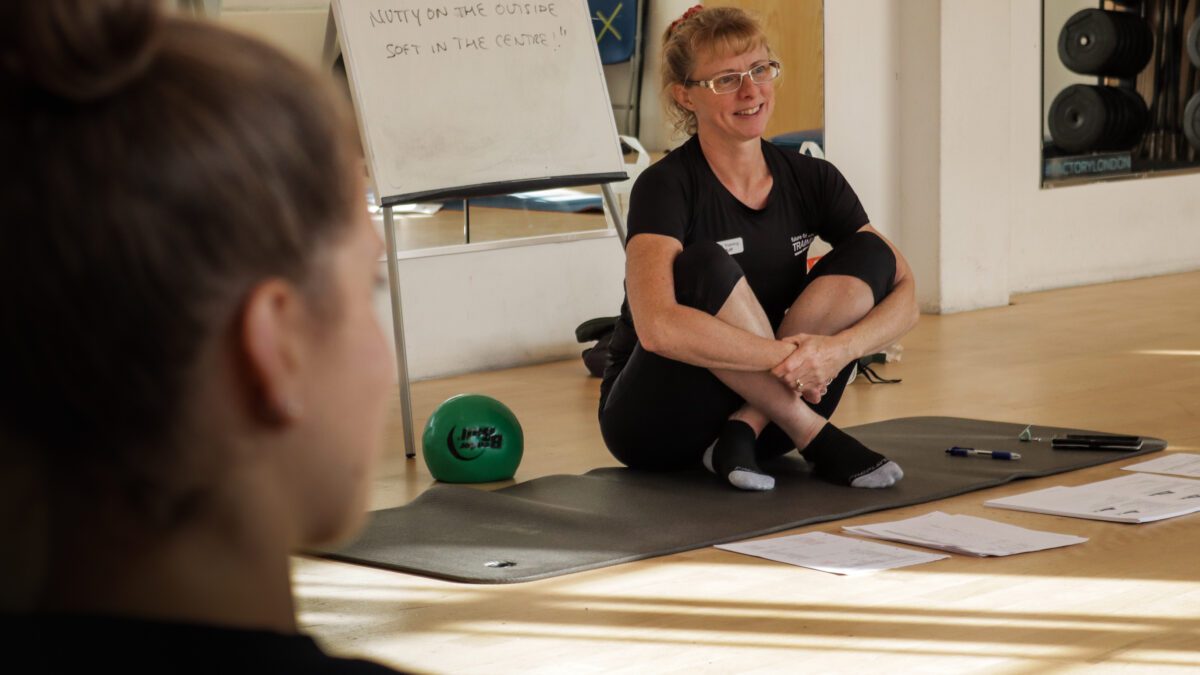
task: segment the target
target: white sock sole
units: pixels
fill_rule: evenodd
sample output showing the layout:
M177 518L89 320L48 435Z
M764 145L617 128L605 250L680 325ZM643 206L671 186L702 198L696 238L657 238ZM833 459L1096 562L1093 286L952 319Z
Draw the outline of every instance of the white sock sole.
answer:
M903 478L903 471L901 467L893 461L888 461L887 463L870 473L855 479L851 482L851 487L858 488L883 488L890 487Z
M728 475L729 482L734 486L742 490L753 491L768 491L773 489L775 485L775 480L772 476L740 469L736 469Z

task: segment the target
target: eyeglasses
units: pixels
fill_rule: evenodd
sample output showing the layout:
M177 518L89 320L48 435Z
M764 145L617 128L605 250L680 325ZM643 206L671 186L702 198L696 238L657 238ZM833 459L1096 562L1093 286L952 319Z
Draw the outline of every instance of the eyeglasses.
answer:
M781 73L781 64L776 61L768 61L758 65L745 72L724 74L710 80L684 80L687 86L699 85L708 88L716 94L725 94L732 93L740 89L744 77L748 75L754 84L764 84L777 78Z

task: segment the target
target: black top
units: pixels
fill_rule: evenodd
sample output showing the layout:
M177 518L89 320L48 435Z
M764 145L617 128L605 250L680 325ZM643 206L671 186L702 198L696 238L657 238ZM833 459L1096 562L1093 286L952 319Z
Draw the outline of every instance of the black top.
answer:
M779 324L783 315L802 290L807 271L807 250L816 236L835 246L870 221L860 201L841 173L831 163L795 152L787 152L764 140L761 147L774 184L762 209L751 209L732 195L716 177L701 150L698 136L694 136L683 145L647 169L638 178L631 193L628 220L628 241L645 232L677 238L686 247L696 242L711 241L720 243L732 254L774 326ZM612 363L621 367L637 342L627 299L610 346Z
M119 617L35 614L26 616L3 615L3 641L10 646L6 662L27 664L20 672L70 673L75 672L148 673L268 673L309 674L342 673L353 675L395 675L398 671L369 661L337 658L325 654L312 638L305 635Z

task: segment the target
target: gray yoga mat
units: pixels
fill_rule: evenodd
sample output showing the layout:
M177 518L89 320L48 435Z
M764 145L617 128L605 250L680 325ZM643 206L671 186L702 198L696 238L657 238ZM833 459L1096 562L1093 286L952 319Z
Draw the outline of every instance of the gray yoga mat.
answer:
M1044 441L1023 443L1016 440L1024 425L947 417L910 417L853 427L846 430L868 446L901 463L906 477L890 489L856 489L834 485L809 477L807 465L793 452L768 467L778 480L775 491L743 492L727 487L702 469L661 474L602 467L581 476L553 475L491 491L438 483L406 506L373 512L359 539L345 548L319 554L330 558L454 581L497 584L530 581L739 540L819 522L936 500L1025 478L1046 476L1165 449L1166 442L1150 438L1138 452L1051 450L1051 436L1087 431L1036 426L1033 433ZM945 449L954 445L1021 452L1021 461L946 456Z

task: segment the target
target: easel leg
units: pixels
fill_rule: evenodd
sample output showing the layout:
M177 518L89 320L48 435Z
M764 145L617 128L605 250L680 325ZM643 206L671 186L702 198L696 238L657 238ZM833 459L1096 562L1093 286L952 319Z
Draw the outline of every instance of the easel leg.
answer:
M624 215L620 208L619 201L610 184L605 183L601 186L602 194L611 215L614 227L623 247L626 242L626 228L624 220Z
M399 390L404 436L405 457L410 458L415 457L415 450L410 382L407 361L401 297L399 282L395 226L392 207L383 207L384 219L385 242L387 250L387 269L389 282Z
M463 202L464 226L464 244L471 244L470 210L470 199L464 199Z

